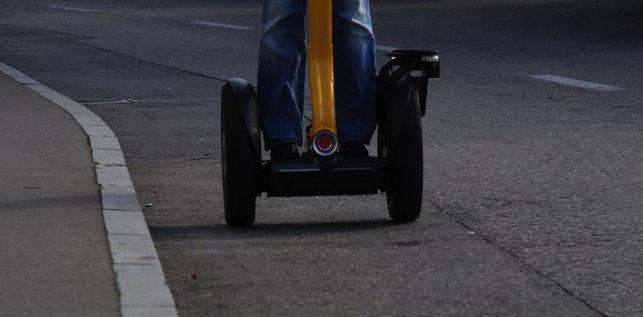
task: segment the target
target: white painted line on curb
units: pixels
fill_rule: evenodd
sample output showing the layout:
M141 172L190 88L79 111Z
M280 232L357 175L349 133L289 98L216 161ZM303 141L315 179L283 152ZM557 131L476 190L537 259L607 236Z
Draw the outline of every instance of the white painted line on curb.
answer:
M143 225L145 221L141 212L110 210L106 210L103 214L105 218L105 224L108 228L107 229L114 234L131 235L150 235L149 230L147 226Z
M161 306L151 307L144 307L126 306L122 311L122 317L166 317L177 316L174 312L174 307L165 307Z
M17 77L13 79L17 80L20 83L24 85L25 84L38 84L38 82L33 79L32 79L29 77Z
M100 137L109 137L116 138L116 137L113 133L108 127L104 126L96 125L98 126L89 126L85 127L85 132L86 132L88 136L93 137L91 136Z
M0 71L62 108L74 117L88 135L98 183L100 187L103 210L102 210L116 281L120 294L120 307L122 317L157 316L178 317L176 307L164 275L130 176L117 138L104 121L84 106L48 88L10 66L0 62Z
M131 294L121 294L123 302L125 306L135 306L139 302L151 302L156 306L169 306L173 305L173 300L165 294L156 294L157 286L164 284L164 281L157 278L162 275L162 271L160 267L155 265L140 265L136 266L126 265L116 265L115 268L117 278L122 280L126 284L133 284L126 289ZM132 280L142 280L144 283L131 283Z
M50 5L49 8L56 9L64 10L68 11L85 12L100 12L103 10L91 9L84 8L72 7L56 5Z
M93 149L108 150L115 150L120 151L120 145L117 138L114 136L99 136L91 135L89 134L91 144L93 145Z
M145 235L108 234L109 245L114 247L115 252L112 252L113 260L114 264L127 265L155 265L160 262L151 239ZM144 303L140 306L151 306L150 303ZM119 289L122 293L124 291L120 288L120 283L119 282Z
M15 69L10 69L5 67L4 69L3 67L3 72L7 75L13 78L20 77L27 77L25 74Z
M115 187L120 188L133 188L133 184L130 177L126 166L96 166L95 169L98 183L101 185L101 188L111 188Z
M52 90L47 87L44 86L37 82L34 83L26 84L23 85L26 87L37 93L38 93L42 96L48 99L50 99L45 96L46 93L54 92ZM53 101L51 101L55 103L57 102Z
M112 210L129 211L138 213L142 213L142 210L139 204L138 198L135 193L133 188L103 188L101 191L103 208L104 212Z
M250 27L242 26L227 24L220 23L205 21L194 21L193 24L208 26L216 27L221 28L239 30L250 30L254 28Z
M624 89L618 87L590 82L552 75L530 75L529 77L534 79L546 81L568 86L570 86L587 89L599 91L619 91Z
M125 160L121 151L120 150L100 149L95 149L92 155L96 164L99 166L126 166Z

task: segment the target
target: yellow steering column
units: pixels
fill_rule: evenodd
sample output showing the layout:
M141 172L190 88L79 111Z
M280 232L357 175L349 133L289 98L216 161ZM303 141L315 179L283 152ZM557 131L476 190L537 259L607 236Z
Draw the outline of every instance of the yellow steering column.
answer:
M338 145L335 112L334 71L332 36L332 0L308 0L308 55L309 81L312 98L312 114L311 143L316 153L322 156L329 156L336 152Z

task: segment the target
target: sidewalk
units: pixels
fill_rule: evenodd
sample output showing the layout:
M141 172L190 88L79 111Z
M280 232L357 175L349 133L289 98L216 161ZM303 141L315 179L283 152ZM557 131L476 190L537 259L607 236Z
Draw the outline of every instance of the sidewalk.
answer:
M102 217L101 201L87 138L82 130L69 114L59 107L0 72L0 295L1 316L119 316L118 294Z
M0 63L0 316L176 316L176 310L164 277L116 138L108 127L96 116L85 108L4 64Z

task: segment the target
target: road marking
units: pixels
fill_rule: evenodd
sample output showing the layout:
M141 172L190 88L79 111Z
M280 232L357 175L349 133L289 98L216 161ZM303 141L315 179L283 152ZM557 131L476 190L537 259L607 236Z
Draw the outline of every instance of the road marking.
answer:
M623 88L607 85L578 80L574 79L568 78L552 75L530 75L529 77L534 79L552 82L564 85L594 90L601 91L618 91L623 90Z
M206 21L194 21L193 24L208 26L216 27L221 28L239 30L250 30L254 28L243 26L235 25L219 23Z
M64 10L70 11L85 12L100 12L103 10L89 9L83 8L71 7L55 5L50 5L49 8Z
M127 98L129 99L111 100L93 101L89 101L81 102L81 104L88 106L103 105L122 104L135 103L139 103L140 101L133 99Z
M376 45L376 50L378 50L387 53L391 53L395 50L398 50L398 48L387 46L380 45Z

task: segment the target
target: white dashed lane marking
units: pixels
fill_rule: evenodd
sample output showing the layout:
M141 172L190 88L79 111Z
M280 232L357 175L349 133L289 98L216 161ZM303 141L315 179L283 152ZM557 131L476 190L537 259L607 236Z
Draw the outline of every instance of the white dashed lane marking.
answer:
M552 75L530 75L529 77L534 79L551 82L563 85L570 86L587 89L606 92L611 91L619 91L624 89L618 87L602 84L590 82L569 78Z
M194 21L193 24L208 26L227 29L242 30L249 30L253 29L253 28L245 26L234 25L230 24L219 23L207 21Z
M69 11L84 12L101 12L101 10L92 9L73 7L62 6L56 5L50 5L49 8L63 10Z

